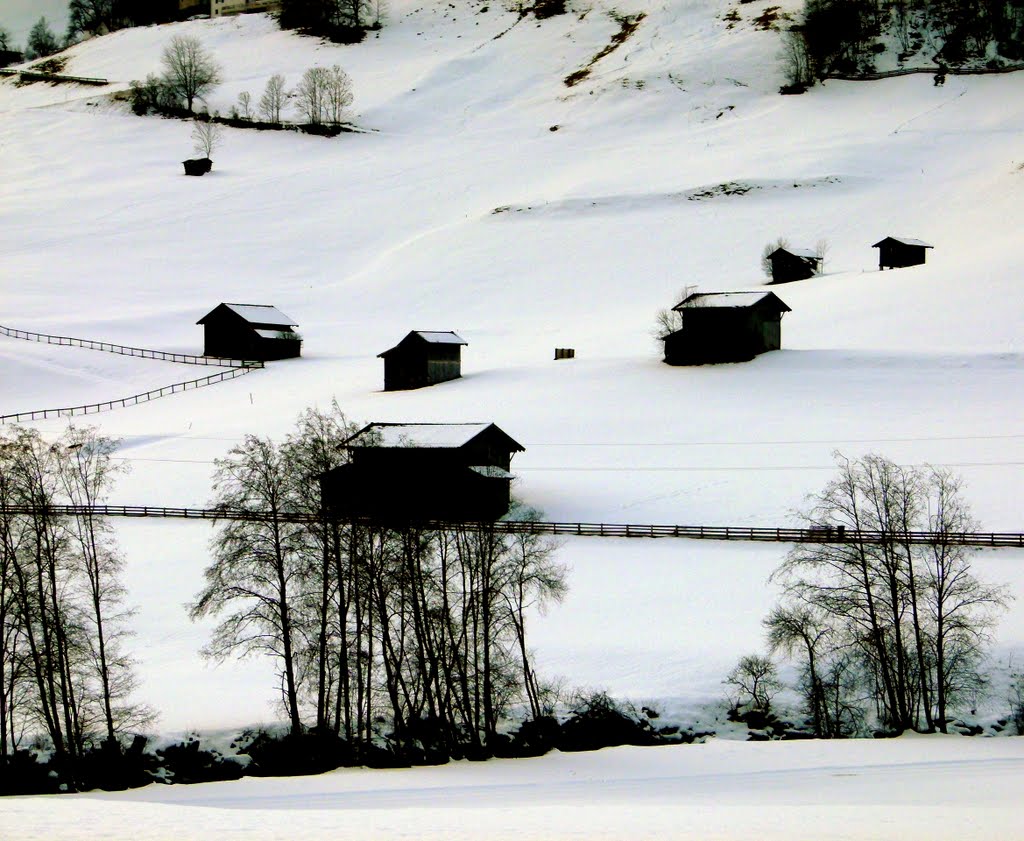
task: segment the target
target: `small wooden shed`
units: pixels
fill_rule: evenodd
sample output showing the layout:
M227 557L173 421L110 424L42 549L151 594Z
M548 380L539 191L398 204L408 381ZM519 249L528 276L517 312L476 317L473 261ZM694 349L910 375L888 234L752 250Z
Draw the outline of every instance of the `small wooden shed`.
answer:
M351 461L319 476L324 507L335 516L346 518L367 518L377 522L402 523L430 521L465 522L494 521L506 514L510 506L511 456L525 449L493 423L371 423L343 443Z
M384 391L390 391L414 389L439 383L461 377L461 347L469 344L452 331L412 331L399 344L377 355L384 360Z
M781 318L790 308L773 293L764 291L693 293L672 309L681 314L682 328L663 337L665 351L664 362L673 365L694 365L712 363L747 361L759 354L781 348Z
M293 330L297 323L271 305L221 303L196 323L204 326L204 355L236 359L268 361L299 357L301 352L301 337Z
M889 236L871 246L879 249L879 269L906 267L925 264L926 260L926 250L935 247L918 239L893 237Z
M812 277L820 271L821 259L815 250L800 248L785 248L779 247L769 255L772 275L772 283L783 283L807 279Z

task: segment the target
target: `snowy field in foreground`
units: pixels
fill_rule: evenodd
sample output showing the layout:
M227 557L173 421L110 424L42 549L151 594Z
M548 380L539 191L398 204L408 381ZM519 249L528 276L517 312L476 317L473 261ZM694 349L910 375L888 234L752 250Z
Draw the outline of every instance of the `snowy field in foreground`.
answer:
M199 35L224 63L226 80L209 104L225 113L242 89L257 95L272 72L294 84L309 65L341 63L355 83L354 121L369 132L330 139L229 130L210 177L184 179L179 161L192 153L186 124L131 115L84 88L0 83L0 254L0 325L183 352L201 351L200 317L222 300L274 304L300 322L305 356L227 383L87 420L117 438L132 468L112 502L196 506L208 500L211 464L246 432L281 437L304 406L336 400L357 421L495 421L527 449L513 461L517 494L553 520L770 526L793 523L795 509L830 478L832 449L955 468L985 529L1021 530L1019 487L1024 454L1020 268L1022 76L952 77L939 89L925 75L864 84L830 82L801 97L777 96L776 34L720 21L730 4L677 1L652 9L634 36L573 90L560 81L591 58L618 28L602 7L536 24L497 10L395 1L380 35L346 49L280 32L262 15L131 30L73 48L66 72L112 79L115 90L158 69L161 46L178 31ZM1022 739L903 739L887 743L711 744L393 772L346 771L319 777L3 802L0 838L207 838L380 837L777 838L1016 838ZM568 540L558 554L570 567L568 599L535 622L532 642L546 674L686 715L723 702L721 678L737 657L762 647L760 621L776 596L766 581L786 546L590 540ZM161 731L240 727L276 719L273 678L264 660L208 666L196 656L209 627L189 623L184 606L200 588L210 527L188 522L117 523L137 635L142 699L161 711ZM690 283L707 290L757 287L762 245L782 234L799 247L828 239L827 276L776 290L793 311L783 321L783 350L743 364L672 370L659 362L652 317ZM0 413L106 400L209 372L0 338ZM383 394L379 354L412 329L456 330L467 339L462 380L412 393ZM996 670L1024 659L1024 552L979 552L976 571L1019 597L997 629ZM920 237L936 245L925 266L879 274L871 244L888 235ZM694 192L730 180L749 186L747 194L692 200ZM999 681L982 710L990 719L1009 710ZM554 347L576 347L575 361L553 363Z
M531 760L504 760L392 771L349 769L310 778L271 778L192 786L153 786L133 792L5 799L0 810L0 837L32 841L95 841L125 837L140 841L197 841L210 838L286 841L293 839L495 839L690 839L708 841L820 839L824 841L918 841L946 839L989 841L1017 838L1023 828L1018 791L1024 768L1024 740L905 736L893 741L746 743L715 741L702 745L655 748L615 748L587 754L554 754Z

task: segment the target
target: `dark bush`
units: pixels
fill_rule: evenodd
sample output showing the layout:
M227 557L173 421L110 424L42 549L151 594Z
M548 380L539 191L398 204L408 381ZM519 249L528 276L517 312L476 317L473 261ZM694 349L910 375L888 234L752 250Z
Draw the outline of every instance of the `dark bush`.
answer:
M35 754L26 750L17 750L8 755L6 763L0 766L0 795L54 794L59 792L59 781L56 772L52 770L49 764L39 762Z
M321 773L343 766L357 764L351 748L345 740L332 733L307 732L297 736L290 734L276 736L260 730L249 743L240 747L239 752L248 755L252 760L245 773L256 776L288 776Z
M157 752L160 764L165 769L167 782L182 783L196 783L239 779L243 774L243 765L235 759L222 757L219 753L201 749L198 739L189 736L184 742L170 745Z
M585 751L620 745L654 745L662 741L654 732L646 718L623 709L604 693L596 693L584 701L561 726L561 732L557 747L563 751Z
M101 789L111 791L140 787L152 783L157 765L157 757L144 751L148 740L143 736L136 736L126 750L117 742L104 741L84 754L79 761L76 771L78 788L82 790Z

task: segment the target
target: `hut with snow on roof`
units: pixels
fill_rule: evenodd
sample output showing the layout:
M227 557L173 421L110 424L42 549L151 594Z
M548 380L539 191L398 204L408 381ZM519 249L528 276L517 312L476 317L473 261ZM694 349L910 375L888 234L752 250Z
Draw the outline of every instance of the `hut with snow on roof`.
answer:
M918 239L893 237L889 236L871 246L879 249L879 269L906 267L926 264L926 250L935 247Z
M196 323L204 326L204 355L246 360L268 361L299 357L301 352L301 338L294 330L296 322L272 306L268 305L221 303Z
M461 347L469 344L452 331L412 331L395 346L377 355L384 360L384 391L416 389L461 377Z
M819 273L821 260L817 252L811 249L788 247L779 247L768 256L771 265L772 283L783 283L807 279Z
M347 519L365 519L390 525L431 521L458 522L491 522L506 514L510 506L511 456L525 449L493 423L371 423L343 443L350 461L319 476L323 505L332 516Z
M664 362L673 365L696 365L710 363L747 361L759 354L781 348L781 318L790 308L773 293L765 291L693 293L672 309L680 314L682 328L663 337L665 351Z

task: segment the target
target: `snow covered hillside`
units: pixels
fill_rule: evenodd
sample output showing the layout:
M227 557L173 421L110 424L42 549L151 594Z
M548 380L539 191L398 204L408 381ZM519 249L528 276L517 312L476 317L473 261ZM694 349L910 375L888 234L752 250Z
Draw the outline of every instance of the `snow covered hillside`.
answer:
M830 82L796 98L778 96L777 34L753 25L765 2L735 6L743 20L727 28L728 2L594 3L542 22L505 13L498 4L391 1L385 27L358 46L340 47L282 32L264 15L125 30L71 48L65 73L111 79L110 90L0 81L0 266L0 325L183 352L201 353L200 317L222 301L274 304L299 321L304 355L233 381L89 419L122 442L133 472L119 484L117 503L197 506L208 498L211 462L247 432L281 437L302 407L336 400L359 421L495 421L527 449L513 461L516 495L555 520L774 526L793 523L793 511L831 476L833 450L950 466L966 477L968 497L986 530L1020 531L1019 485L1024 457L1019 210L1024 189L1024 76L951 77L940 89L925 75L868 83ZM559 555L571 565L569 598L536 623L533 642L544 670L567 681L691 712L722 699L721 678L739 655L761 648L760 621L776 595L764 582L786 552L784 546L582 539L567 541ZM163 729L232 727L273 719L271 671L259 661L209 667L197 659L209 628L190 624L183 606L200 588L209 530L186 522L118 523L136 617L143 698L161 711ZM225 83L209 97L209 108L226 114L243 90L258 96L270 75L283 72L292 86L311 64L340 64L354 80L356 133L326 139L281 132L229 131L209 177L184 178L179 161L192 155L188 124L135 116L105 96L158 69L162 47L176 32L197 35L224 66ZM829 241L826 276L775 289L792 310L783 321L783 349L744 364L670 369L651 336L656 309L675 304L688 284L706 291L757 288L761 248L782 234L797 246ZM0 338L0 413L106 400L198 375L176 366ZM414 392L384 394L380 353L413 329L454 330L467 340L461 380ZM879 273L873 244L887 235L918 237L935 245L925 266ZM1023 551L991 551L977 556L977 573L1024 595ZM996 660L1024 657L1024 606L1016 605L997 629ZM645 13L635 33L571 88L562 80L587 65L620 29L617 16ZM552 362L554 347L575 347L576 360ZM993 715L1007 708L1000 689L986 702ZM36 424L56 434L63 421Z

